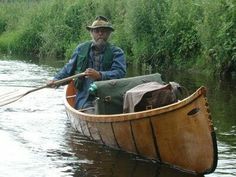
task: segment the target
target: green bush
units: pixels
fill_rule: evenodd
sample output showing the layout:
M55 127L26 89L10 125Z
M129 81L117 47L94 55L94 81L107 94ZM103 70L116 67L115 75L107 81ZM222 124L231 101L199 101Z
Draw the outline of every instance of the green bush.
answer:
M70 57L75 48L79 43L90 39L90 35L85 27L91 23L97 15L103 15L108 17L116 30L111 37L111 42L116 44L122 48L125 52L129 63L135 61L145 63L154 67L162 69L175 68L194 68L218 73L236 71L236 29L235 0L217 0L213 1L199 0L190 1L186 0L173 1L169 0L122 0L118 1L114 0L103 0L99 1L89 0L69 0L65 1L61 0L54 0L50 1L44 0L21 0L21 1L0 2L0 47L1 51L18 53L29 53L42 56Z
M6 31L7 22L3 19L0 18L0 35L5 31Z
M198 30L201 42L202 42L204 54L206 54L203 57L208 59L206 61L211 63L210 67L213 67L213 70L218 73L227 71L229 68L234 67L233 64L235 59L236 53L236 48L235 50L236 42L236 26L235 22L236 22L235 2L230 0L226 1L209 2L207 1L202 3L201 7L203 8L204 17L202 23L198 25ZM204 65L207 64L203 62ZM236 68L233 69L236 70Z

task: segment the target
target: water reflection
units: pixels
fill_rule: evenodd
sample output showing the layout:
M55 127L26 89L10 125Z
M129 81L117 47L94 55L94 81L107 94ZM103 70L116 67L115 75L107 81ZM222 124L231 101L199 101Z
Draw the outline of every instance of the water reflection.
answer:
M73 176L79 177L86 176L95 176L118 177L195 177L197 176L178 171L148 160L142 159L140 157L133 155L120 151L113 150L105 146L99 145L74 132L69 134L70 138L68 142L71 146L72 150L79 159L84 161L86 163L80 163L76 169ZM203 177L203 175L200 176Z

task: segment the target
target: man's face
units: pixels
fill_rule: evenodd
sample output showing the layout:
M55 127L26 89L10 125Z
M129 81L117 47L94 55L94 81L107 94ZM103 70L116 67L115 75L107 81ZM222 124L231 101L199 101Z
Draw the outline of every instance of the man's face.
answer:
M97 45L99 47L103 46L107 43L106 42L108 39L111 33L111 30L108 28L104 28L100 27L102 28L91 29L90 33L93 40L96 46Z

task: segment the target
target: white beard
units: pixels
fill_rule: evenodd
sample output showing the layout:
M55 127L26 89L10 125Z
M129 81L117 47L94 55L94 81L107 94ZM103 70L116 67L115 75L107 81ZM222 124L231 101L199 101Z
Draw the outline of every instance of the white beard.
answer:
M97 41L93 40L94 45L98 50L99 48L99 50L104 48L106 44L106 41L103 39L98 39Z

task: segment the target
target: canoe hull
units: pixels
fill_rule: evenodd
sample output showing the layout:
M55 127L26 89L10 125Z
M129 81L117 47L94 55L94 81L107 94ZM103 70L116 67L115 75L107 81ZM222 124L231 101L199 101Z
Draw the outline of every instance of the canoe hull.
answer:
M87 114L74 109L73 107L75 90L71 83L65 90L66 93L65 102L66 111L73 127L86 136L102 144L104 144L113 148L140 155L146 158L155 160L181 170L197 174L204 174L213 172L215 170L217 163L217 147L215 135L206 95L206 91L204 87L199 88L197 91L187 98L179 102L160 108L135 113L108 115L101 115Z

